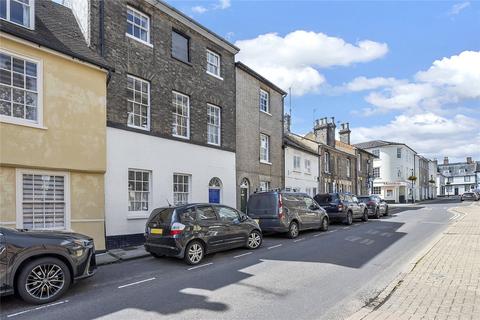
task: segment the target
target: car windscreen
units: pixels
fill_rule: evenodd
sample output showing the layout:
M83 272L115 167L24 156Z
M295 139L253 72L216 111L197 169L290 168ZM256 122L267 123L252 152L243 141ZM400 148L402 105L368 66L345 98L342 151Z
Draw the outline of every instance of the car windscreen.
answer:
M277 198L276 194L272 193L259 193L251 195L248 201L247 212L248 216L277 216Z
M369 197L357 197L359 201L366 203L372 199Z
M472 196L475 194L468 192L466 193L462 194L465 196Z
M172 220L172 216L175 210L174 208L161 208L159 209L155 209L152 213L149 222L153 222L157 223L161 225L165 225L170 224Z

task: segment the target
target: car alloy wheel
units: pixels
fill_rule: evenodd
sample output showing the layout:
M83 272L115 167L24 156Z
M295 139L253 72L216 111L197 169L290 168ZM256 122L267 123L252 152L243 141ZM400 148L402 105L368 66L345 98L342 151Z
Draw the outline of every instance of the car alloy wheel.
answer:
M329 226L327 218L323 218L322 221L320 230L323 231L327 231Z
M187 262L187 263L192 264L192 265L197 264L203 259L204 253L204 248L199 242L195 241L191 243L187 246L187 248L185 258Z
M362 218L362 221L367 222L368 220L368 212L369 211L365 210Z
M347 225L351 225L353 223L353 219L352 212L348 212L347 215L346 219L346 223Z
M247 247L250 249L256 249L261 245L262 241L262 237L260 233L256 230L254 230L249 234Z
M35 299L43 300L50 299L50 297L54 297L57 293L61 291L65 284L65 279L63 271L59 265L53 264L43 264L35 267L29 274L26 280L25 287L26 291Z
M289 230L289 237L292 239L298 237L299 233L298 224L296 222L292 222L290 225Z

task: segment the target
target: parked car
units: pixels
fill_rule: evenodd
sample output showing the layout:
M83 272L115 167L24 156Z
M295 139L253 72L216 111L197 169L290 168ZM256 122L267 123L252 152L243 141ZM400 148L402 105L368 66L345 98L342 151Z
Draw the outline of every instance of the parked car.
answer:
M146 224L145 236L146 236L145 248L153 257L170 256L184 259L186 263L193 265L200 263L206 254L239 247L246 247L250 249L257 249L262 244L262 233L258 223L244 214L228 206L212 204L190 204L178 206L154 209L151 214Z
M327 232L329 224L329 218L325 211L309 196L303 193L282 192L276 191L271 191L267 192L260 192L250 195L247 205L247 215L258 222L263 232L287 233L289 238L294 238L298 237L300 231L308 229L319 229Z
M369 216L371 216L378 219L382 216L388 216L389 212L389 208L387 203L381 198L377 195L368 195L366 196L357 196L358 200L366 204L368 211Z
M51 302L56 300L65 293L73 282L93 275L96 269L94 240L87 236L75 233L56 231L36 231L22 230L0 227L0 295L6 295L16 293L27 302L35 304L42 304Z
M325 209L332 221L340 221L347 225L351 225L354 219L360 219L363 221L368 221L368 210L366 206L363 202L359 202L355 195L347 193L328 193L324 194L319 194L314 197L315 201L324 209Z
M466 192L461 195L461 201L477 201L479 200L479 196L474 192Z

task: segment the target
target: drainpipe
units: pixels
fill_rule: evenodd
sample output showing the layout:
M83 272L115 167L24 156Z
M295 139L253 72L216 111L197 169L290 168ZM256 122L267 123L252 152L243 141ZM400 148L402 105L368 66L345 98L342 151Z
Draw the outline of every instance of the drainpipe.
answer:
M99 44L100 54L103 58L105 53L104 50L104 0L99 0Z

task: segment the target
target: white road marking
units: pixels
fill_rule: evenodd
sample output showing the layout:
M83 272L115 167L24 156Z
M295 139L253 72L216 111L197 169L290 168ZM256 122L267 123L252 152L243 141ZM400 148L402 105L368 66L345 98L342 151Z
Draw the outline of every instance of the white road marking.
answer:
M27 313L32 311L39 310L54 306L69 302L69 300L65 300L57 302L54 303L41 306L35 308L22 311L18 312L13 314L7 315L7 318L13 317L19 315Z
M276 248L282 246L282 244L277 244L279 245L275 245L267 248L268 250Z
M248 255L252 254L252 252L246 252L248 253L241 254L233 257L233 258L237 258Z
M343 227L342 229L346 230L350 229L350 227Z
M332 233L338 231L338 229L334 229L334 230L327 231L330 233Z
M293 241L294 242L298 242L306 239L304 238L300 238Z
M193 270L199 268L200 268L211 265L214 263L210 262L212 263L208 263L192 267L187 269L188 270Z
M351 242L354 242L363 238L356 236L349 236L344 239Z
M324 233L320 233L313 235L313 237L317 237L322 235Z
M149 281L155 280L157 278L153 277L152 278L146 279L131 283L117 287L120 288L118 289L122 288L138 284Z

